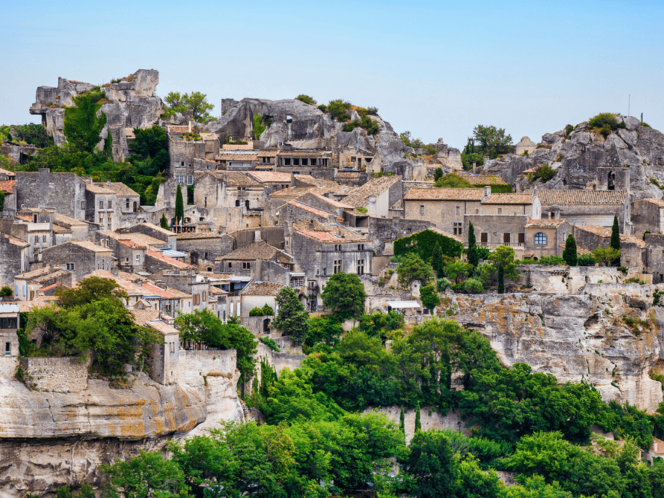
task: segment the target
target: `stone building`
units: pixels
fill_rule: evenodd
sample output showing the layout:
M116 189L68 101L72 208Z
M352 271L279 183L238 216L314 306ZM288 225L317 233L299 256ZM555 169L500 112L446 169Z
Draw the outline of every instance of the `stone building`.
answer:
M61 286L72 287L73 283L72 272L49 265L48 266L20 274L15 276L12 288L16 299L23 301L32 301L39 295L39 291L54 284L58 284Z
M286 233L286 246L292 253L302 274L292 278L290 283L291 287L307 287L303 290L309 297L308 308L314 312L321 303L319 295L330 276L342 271L359 275L372 274L373 242L351 228L336 224L324 224L314 221L294 223Z
M32 263L40 261L41 253L44 248L50 247L55 244L54 229L53 221L55 212L51 209L28 209L18 211L15 219L0 219L0 231L29 244L28 255L28 262Z
M294 258L285 251L276 248L261 240L247 246L237 249L217 258L215 262L215 273L226 273L248 277L261 281L267 281L287 284L290 274L294 269Z
M112 250L109 248L98 245L88 241L70 241L43 250L42 255L42 260L45 264L49 264L66 270L72 272L75 280L80 281L84 279L91 273L97 270L105 270L111 272L117 270Z
M15 174L6 170L0 169L0 190L4 195L3 208L1 211L7 212L11 210L16 211L16 201L15 188L16 182L14 179ZM7 173L12 173L12 176L7 175Z
M2 356L6 358L15 358L19 356L19 342L17 333L17 329L21 326L20 319L19 306L12 304L0 303L0 346L2 349Z
M645 256L646 272L653 275L653 284L664 283L664 234L647 233L644 235L646 248L645 251Z
M29 255L28 253L30 245L11 236L0 233L0 286L11 285L14 280L15 276L27 271L29 267Z
M278 308L275 298L284 285L271 282L253 280L238 293L228 296L228 305L229 315L245 319L249 318L250 310L256 307L262 308L267 304L277 313ZM265 329L269 330L269 326L274 316L261 317Z
M348 205L356 209L366 210L366 214L373 217L386 218L390 218L390 208L403 198L402 176L384 176L379 178L374 178L362 186L353 189L341 190L335 193L334 196L343 203Z
M75 219L86 219L86 183L74 173L50 172L49 168L42 168L37 172L17 172L15 189L17 209L30 208L53 208L56 212Z
M632 234L632 229L628 191L553 190L539 189L529 191L526 193L534 193L540 201L542 206L542 218L551 218L564 219L572 225L596 225L606 227L612 227L614 216L618 217L622 233Z
M189 253L189 263L194 266L198 265L208 271L212 271L214 266L215 259L225 253L221 243L221 236L216 233L206 233L186 232L177 234L178 246L180 251ZM212 269L207 270L208 266Z
M611 233L612 229L603 226L591 225L584 226L573 226L573 232L578 249L591 251L600 247L605 248L610 246ZM647 259L646 248L646 242L632 235L620 234L621 248L620 247L621 256L620 261L621 265L630 268L635 269L640 272L644 271Z
M122 235L127 234L142 234L161 241L163 246L167 246L172 250L177 250L177 238L176 234L157 225L149 223L143 223L119 229L117 233Z
M523 155L525 151L529 154L535 151L537 145L525 135L520 141L520 142L515 145L514 153L518 155Z
M467 234L469 222L473 224L477 244L490 248L494 248L501 245L513 247L517 257L522 257L524 252L526 240L526 233L525 227L530 219L529 215L501 214L502 215L490 214L469 214L464 217L463 233ZM467 243L467 237L464 237L464 243Z
M631 203L631 220L633 224L634 234L638 236L647 231L656 234L660 234L664 233L664 200L660 199L649 198L635 201Z
M279 226L285 226L285 224L300 221L308 221L315 220L322 223L332 222L341 223L344 221L344 217L339 215L334 212L327 211L304 203L297 199L289 202L278 208L275 213L278 216ZM336 212L337 206L332 206Z
M118 225L118 218L116 214L117 202L117 196L116 192L98 184L86 184L86 211L85 220L99 224L102 230L115 230Z
M144 326L148 327L156 331L164 341L160 344L153 344L149 360L150 370L150 377L156 382L163 384L170 384L178 381L178 369L180 345L179 336L179 331L171 325L160 319L145 322Z
M276 158L277 167L302 168L302 174L311 174L303 172L310 171L310 168L326 168L332 165L332 152L322 149L299 149L284 147L278 154Z
M259 152L254 150L222 150L217 159L219 163L219 169L229 171L247 171L255 169L259 163Z
M103 183L95 183L94 186L116 193L115 204L115 210L117 222L117 228L122 228L138 224L138 215L141 202L140 195L124 184L120 182L109 182ZM116 228L107 228L111 230Z
M531 258L540 259L547 256L558 256L562 257L567 237L572 232L573 228L566 220L560 219L529 219L525 226L525 249L524 258Z
M145 255L145 262L144 264L145 270L153 274L166 272L179 271L183 271L188 272L193 270L192 266L177 259L169 256L160 251L148 249Z
M192 297L192 308L202 311L208 307L208 298L210 294L210 282L208 278L202 275L195 274L191 269L187 271L164 271L158 278L167 285L167 290L171 291L170 287L178 290ZM184 312L192 312L191 311L182 311Z
M168 144L169 153L171 160L169 177L184 185L194 185L195 164L194 163L196 159L205 159L212 160L219 155L220 147L218 134L212 133L197 133L192 130L191 121L188 126L170 125L166 126L169 137Z
M92 238L101 227L95 223L90 222L80 219L75 219L65 215L55 212L53 221L54 243L55 245L63 243L71 240L78 241L86 240Z

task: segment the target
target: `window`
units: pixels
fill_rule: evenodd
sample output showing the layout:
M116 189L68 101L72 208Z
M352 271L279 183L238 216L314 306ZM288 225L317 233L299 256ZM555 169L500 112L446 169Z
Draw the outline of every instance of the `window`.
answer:
M208 292L204 291L203 290L202 297L203 302L206 302L207 300L207 293Z
M85 203L83 200L81 203L81 209L85 209Z
M341 251L341 245L339 245L335 244L334 246L334 250L337 251Z
M232 268L232 264L230 261L228 264L228 268Z
M99 214L98 219L99 217L99 222L100 224L104 224L104 216L103 214Z
M130 258L126 257L124 258L125 262L126 263L128 264L129 263L129 259Z
M510 245L511 243L511 233L504 233L503 242L506 245Z
M308 159L306 158L302 158L302 165L304 166L308 166Z
M130 207L130 200L128 199L126 199L126 209L129 209Z
M45 243L47 240L47 236L45 235L42 236L42 241Z
M317 277L320 273L320 269L317 269L316 272Z
M293 165L295 166L299 166L300 164L300 159L298 158L294 158L293 161Z
M326 268L323 268L323 275L326 275Z
M334 260L334 262L333 273L336 274L340 272L341 270L341 260Z
M357 265L357 274L359 275L363 275L364 273L364 260L358 260Z
M420 215L424 215L425 213L425 207L424 205L420 205Z
M238 207L240 206L240 200L236 200L235 202L235 206Z
M284 157L283 162L285 166L290 166L291 164L291 159L289 158L285 158Z
M108 203L108 209L112 209L112 200L109 200Z
M5 355L7 356L11 356L11 342L6 342L5 351Z
M502 214L502 208L497 208L497 214Z
M312 158L311 161L311 166L316 166L317 164L317 160L316 158Z
M534 239L534 244L537 245L546 245L547 243L547 236L543 232L539 232L535 234Z
M104 209L104 202L105 201L101 200L99 202L99 207L100 209Z
M249 262L243 262L242 264L242 268L245 269L251 269L251 263Z
M525 244L525 233L518 233L518 243L521 244Z
M360 244L359 243L358 248L359 251L363 251L364 249L364 244Z
M66 265L66 269L69 270L74 270L75 268L75 267L74 263L67 263Z
M461 208L460 206L456 206L456 215L460 215L461 213Z
M327 158L323 158L322 160L323 166L326 167L328 166L328 160Z
M213 268L212 267L208 267L205 269L209 272L213 272Z
M463 223L461 222L454 222L453 225L453 234L456 235L462 235L463 229Z
M0 329L16 329L18 328L17 323L17 318L15 317L0 317Z
M204 254L204 259L208 259L208 254L206 251Z
M136 261L136 262L140 262L140 255L138 254L137 253L135 257Z
M195 305L199 305L200 303L200 296L199 294L195 294L194 296L193 294L193 304Z

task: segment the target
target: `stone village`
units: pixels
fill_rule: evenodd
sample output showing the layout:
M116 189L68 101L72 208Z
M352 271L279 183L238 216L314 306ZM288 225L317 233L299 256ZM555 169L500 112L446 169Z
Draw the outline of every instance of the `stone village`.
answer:
M347 132L328 114L300 100L222 99L220 119L199 124L186 111L162 120L163 103L155 93L160 74L143 69L105 89L109 102L101 106L108 119L100 137L110 144L114 161L130 158L136 130L159 126L167 133L170 163L152 206L141 203L141 195L121 182L99 182L78 173L0 168L0 190L5 194L0 220L0 286L12 290L0 303L0 377L11 384L14 412L0 408L0 420L15 420L11 427L0 424L0 437L25 437L27 422L18 422L19 404L33 404L48 391L75 397L102 391L98 380L88 378L87 367L68 358L19 358L20 315L58 302L58 290L71 288L92 275L113 280L130 296L126 304L138 324L156 330L165 340L153 349L148 377L154 387L194 414L184 422L156 409L154 427L134 429L114 419L112 406L98 432L110 436L157 437L170 432L198 433L222 420L240 420L249 416L237 398L236 352L191 348L181 340L174 321L178 314L207 309L223 322L235 318L256 336L273 339L282 351L276 352L259 343L258 355L275 369L296 368L305 356L288 335L272 328L273 315L255 316L251 311L266 305L278 312L275 298L283 287L293 288L310 314L326 313L321 294L331 276L341 272L357 275L366 291L365 312L402 312L407 324L417 324L433 316L448 316L488 337L505 365L519 361L564 380L592 382L605 398L628 402L652 413L663 399L661 385L648 374L664 364L664 311L653 298L664 290L664 198L664 135L631 116L618 116L619 130L605 138L590 131L587 122L544 136L538 144L526 137L501 156L463 170L460 150L446 146L441 138L430 151L408 146L378 114L368 116L380 130L372 136L360 127ZM468 249L471 224L479 248L511 247L521 275L500 295L494 286L481 293L466 292L460 287L437 288L439 306L426 307L419 292L426 282L399 283L397 241L430 232ZM93 85L60 78L56 87L39 87L30 114L37 115L57 146L64 144L64 108ZM572 234L580 257L609 246L616 221L620 240L620 264L593 263L586 266L537 264L562 255ZM636 320L653 320L652 339L633 347L605 344L598 331L615 326L623 337L631 333L629 326L616 324L615 317L632 314ZM36 151L33 146L5 142L1 151L15 165L25 164ZM49 422L39 437L74 434L82 428L68 422L63 412ZM465 188L436 186L440 175L456 177ZM31 391L13 380L19 366L30 376ZM544 165L557 173L546 183L533 178ZM174 385L188 386L190 399L178 401ZM176 217L178 194L185 198L183 218Z

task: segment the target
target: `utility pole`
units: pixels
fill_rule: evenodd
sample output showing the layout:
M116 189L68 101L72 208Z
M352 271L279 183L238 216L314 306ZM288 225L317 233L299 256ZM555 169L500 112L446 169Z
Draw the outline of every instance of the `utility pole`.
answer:
M643 122L643 113L641 113L641 125Z

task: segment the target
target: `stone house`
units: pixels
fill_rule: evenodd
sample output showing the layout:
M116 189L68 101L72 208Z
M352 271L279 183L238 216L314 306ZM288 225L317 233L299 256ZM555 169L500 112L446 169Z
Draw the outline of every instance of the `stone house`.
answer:
M338 191L333 195L344 204L351 206L351 208L366 210L367 215L380 218L390 218L390 208L403 198L403 185L401 176L384 176L379 178L373 178L363 185L352 189Z
M118 263L128 268L135 266L137 261L139 266L143 266L145 258L143 257L136 261L135 254L131 251L142 251L151 250L160 251L165 245L163 241L139 232L131 233L123 233L115 231L104 230L95 233L95 239L98 244L112 250L115 257L118 258ZM124 259L131 256L129 262Z
M88 241L72 241L47 248L42 251L42 261L46 264L53 265L72 272L75 280L80 281L84 279L91 273L97 270L116 271L116 265L111 248L109 248L98 245Z
M195 168L194 159L205 159L212 160L219 155L220 147L218 134L210 133L192 133L191 122L188 126L167 125L167 131L169 136L168 145L169 153L171 160L169 176L184 185L193 185Z
M192 270L187 271L165 271L159 277L167 286L167 290L171 291L170 286L192 297L192 308L202 311L208 307L208 299L210 286L210 282L208 278L204 276L195 274ZM186 313L190 311L182 311Z
M2 357L9 358L15 358L19 356L19 343L17 331L20 326L20 318L19 307L14 304L9 304L0 302L0 343Z
M247 246L237 249L217 258L215 262L215 273L226 273L253 278L257 280L287 283L289 274L294 270L294 258L286 252L276 248L261 240Z
M0 233L0 286L11 285L16 275L21 274L27 271L29 267L29 255L28 253L30 245L11 236Z
M251 171L246 173L264 187L265 197L269 196L271 193L289 188L293 180L293 174L282 173L271 171Z
M167 246L172 250L177 250L177 239L176 234L157 225L150 223L141 223L133 226L122 228L117 232L121 234L130 234L139 233L162 241L162 246Z
M206 233L186 232L177 234L178 246L180 251L189 253L189 262L193 265L199 265L206 268L209 267L214 268L214 263L216 258L224 253L221 242L221 236L216 233Z
M529 215L500 214L502 215L491 214L469 214L464 217L463 233L467 234L469 222L473 224L476 240L478 245L494 248L502 245L514 248L516 257L522 257L525 249L526 241L526 232L525 227L530 219ZM464 236L463 241L467 246L467 236Z
M72 272L49 265L48 266L24 273L15 276L12 288L13 288L15 298L22 301L33 301L38 295L38 291L57 283L62 286L71 287L73 286Z
M157 302L157 309L171 316L174 316L176 311L181 311L181 302L182 296L179 296L150 282L142 282L142 287L145 293L144 298L150 302ZM186 297L190 298L192 297L186 294Z
M51 209L28 209L18 210L15 220L5 219L0 220L0 231L8 234L20 240L29 244L28 255L28 259L30 263L39 262L43 248L54 246L54 234L53 225L54 211Z
M132 310L145 309L149 311L156 307L156 304L150 303L145 300L146 292L141 285L141 281L137 281L132 280L132 275L122 272L122 275L109 272L105 270L97 270L85 276L85 278L94 277L102 278L112 280L117 284L120 289L127 293L128 299L124 304L127 309Z
M611 234L612 230L603 226L591 225L584 226L573 226L573 232L578 249L591 251L600 247L606 248L610 246ZM621 255L620 262L622 266L635 269L640 272L644 271L647 259L646 250L646 242L634 236L630 235L620 234L621 248Z
M230 171L244 171L253 170L259 163L259 155L258 151L252 150L227 150L223 149L216 159L219 161L219 169Z
M53 221L54 245L73 240L78 241L86 240L92 238L101 227L95 223L90 222L80 219L75 219L65 215L55 212Z
M648 231L655 234L660 234L664 233L664 199L640 199L631 203L631 220L633 224L634 234L639 236Z
M16 182L11 176L12 179L8 179L7 175L1 172L7 170L2 170L0 173L0 192L3 192L4 196L3 207L2 211L7 211L11 210L16 211L17 207L16 202L15 188Z
M514 149L514 153L518 155L523 155L525 151L529 154L535 151L536 145L529 137L525 136L520 140L520 142L516 144Z
M538 189L525 192L536 194L541 203L542 209L542 218L552 218L564 219L572 225L580 226L585 225L592 226L612 227L614 216L618 216L621 233L632 234L632 229L628 191L607 190L601 191L579 190L556 190Z
M540 259L547 256L558 256L562 257L567 236L572 233L573 227L566 220L560 219L529 219L525 226L525 249L524 258L531 258Z
M114 254L117 259L117 267L122 271L131 273L142 272L145 268L146 253L148 248L131 240L119 240L116 245Z
M115 230L118 226L118 218L116 214L117 200L117 196L116 192L98 184L86 184L86 211L85 220L99 224L102 230Z
M284 148L278 152L276 159L277 167L302 168L303 174L311 174L304 172L311 168L326 168L331 166L332 156L331 151L320 149L302 149Z
M160 319L146 322L144 326L148 327L158 332L163 340L162 344L153 344L149 360L150 370L150 377L156 382L163 384L169 384L177 382L178 378L178 369L180 345L179 336L179 331L171 325Z
M242 289L237 295L228 295L228 305L229 315L245 319L249 318L250 310L256 307L261 308L267 304L273 309L276 315L278 308L275 298L278 293L284 286L276 283L252 280L249 284ZM274 316L267 316L262 318L267 321L265 327L267 329Z
M95 183L94 185L104 189L116 193L115 204L115 209L117 220L117 228L123 228L137 224L138 214L141 202L140 195L124 184L120 182L114 182L108 181L105 183Z
M664 234L659 234L649 233L644 235L646 248L645 253L646 272L653 275L653 284L664 283Z
M465 236L466 232L464 228L465 217L473 215L522 216L528 219L539 219L541 215L539 200L534 196L527 194L520 194L504 193L492 194L490 185L482 189L476 188L411 188L404 198L405 218L422 220L433 222L438 229L456 236Z
M342 271L359 275L372 274L373 242L354 230L338 224L323 224L316 222L299 222L290 227L286 235L286 247L290 249L296 260L301 274L291 276L290 286L300 288L308 297L308 308L314 312L320 304L319 295L330 276Z
M153 274L165 272L178 271L192 271L193 267L190 265L167 255L160 251L148 249L145 255L145 261L144 266L146 271Z
M56 212L75 219L86 219L86 183L74 173L50 172L49 168L42 168L37 172L16 172L16 182L15 189L17 209L46 207L55 209Z
M288 223L300 221L308 221L315 220L322 223L330 222L343 223L344 217L336 214L338 207L330 204L330 208L333 208L333 211L329 211L306 204L297 199L289 202L279 207L275 213L278 217L279 226L284 226ZM316 203L320 205L321 202Z

